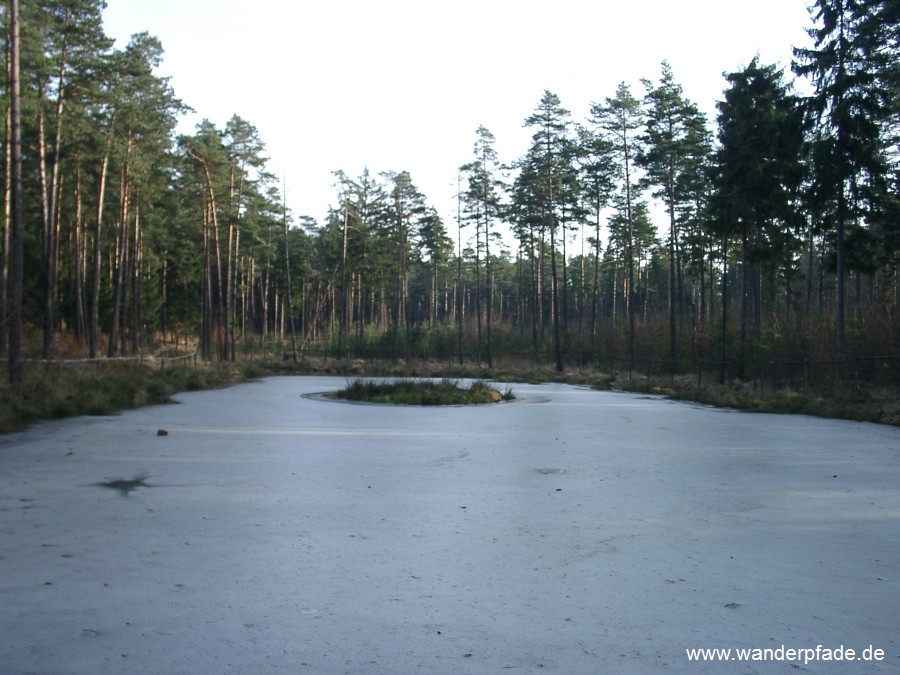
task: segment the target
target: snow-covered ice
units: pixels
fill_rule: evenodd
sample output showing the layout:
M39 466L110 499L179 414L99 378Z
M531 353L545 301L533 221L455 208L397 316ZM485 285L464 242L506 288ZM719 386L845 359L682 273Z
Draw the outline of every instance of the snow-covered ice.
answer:
M175 397L180 404L145 408L110 417L50 422L0 439L0 673L491 673L508 672L613 673L896 673L900 671L900 428L801 417L745 414L649 397L557 385L511 385L518 401L489 406L430 408L355 405L309 396L344 386L344 378L286 377ZM813 648L828 649L883 649L882 661L691 662L688 648ZM112 490L102 482L136 480Z

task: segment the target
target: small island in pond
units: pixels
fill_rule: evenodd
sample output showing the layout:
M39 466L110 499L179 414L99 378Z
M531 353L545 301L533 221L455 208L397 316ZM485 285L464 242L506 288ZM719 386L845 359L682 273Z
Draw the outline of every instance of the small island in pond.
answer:
M333 398L362 402L407 405L462 405L493 403L515 400L511 389L502 392L482 381L475 381L466 387L456 381L445 379L440 381L418 380L376 381L361 378L348 383L347 387L334 393Z

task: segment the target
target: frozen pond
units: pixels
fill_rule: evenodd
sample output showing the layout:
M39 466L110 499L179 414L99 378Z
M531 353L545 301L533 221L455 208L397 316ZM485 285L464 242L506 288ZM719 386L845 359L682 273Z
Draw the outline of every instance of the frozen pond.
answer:
M25 433L0 438L0 673L493 673L506 672L613 673L779 672L899 673L900 663L900 428L790 416L751 415L647 397L557 385L512 385L518 401L481 407L409 408L346 404L304 396L343 387L344 378L275 378L222 390L178 395L179 405L156 406L105 418L83 418L39 425ZM781 648L820 650L797 661L695 664L686 648L768 648L775 659ZM840 647L883 657L865 663L822 660Z

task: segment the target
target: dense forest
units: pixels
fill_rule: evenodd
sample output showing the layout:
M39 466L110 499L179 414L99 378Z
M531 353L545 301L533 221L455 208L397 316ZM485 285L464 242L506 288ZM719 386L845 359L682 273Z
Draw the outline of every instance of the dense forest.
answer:
M156 72L165 54L158 39L137 33L121 51L103 32L103 0L11 0L3 6L6 82L0 351L6 352L10 379L21 378L30 359L96 358L185 349L213 362L269 352L297 360L312 352L350 358L435 359L486 364L511 356L553 363L558 371L573 363L676 371L704 362L728 363L733 377L762 362L837 362L858 357L898 358L900 223L900 4L893 0L817 0L811 9L810 49L795 49L791 71L755 60L725 75L716 118L710 121L685 94L668 63L649 79L600 93L584 119L578 119L548 90L522 118L534 135L523 157L500 159L490 129L474 129L471 160L458 168L458 214L446 222L418 189L409 171L388 170L353 176L334 170L335 199L323 222L289 213L278 178L267 167L264 142L251 122L234 115L222 128L204 120L189 136L175 132L186 105ZM792 85L794 75L808 82L809 95L800 96Z

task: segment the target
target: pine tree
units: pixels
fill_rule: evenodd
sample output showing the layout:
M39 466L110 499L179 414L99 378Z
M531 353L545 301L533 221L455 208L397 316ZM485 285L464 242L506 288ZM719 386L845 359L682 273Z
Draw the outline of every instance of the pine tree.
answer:
M520 249L529 262L529 269L527 313L530 320L532 349L536 355L544 335L545 317L543 306L544 237L547 224L545 215L546 211L544 192L546 183L541 173L539 147L532 145L525 157L520 159L516 164L518 171L512 186L510 202L508 208L508 216Z
M884 128L896 113L897 33L897 15L896 0L816 0L811 12L817 25L807 31L814 41L814 48L794 50L794 72L810 79L816 91L806 102L810 120L818 127L817 142L823 147L813 155L819 160L815 168L826 188L834 197L834 214L837 290L836 347L839 354L843 354L845 345L845 286L848 227L861 227L884 190L878 189L885 184L887 171L882 142Z
M584 126L578 128L579 162L580 182L582 186L582 197L586 205L585 211L592 215L594 232L588 240L592 248L591 313L590 322L590 338L592 351L596 351L597 324L600 272L600 257L602 252L601 223L602 216L614 193L616 170L613 145L603 135Z
M686 175L703 156L707 149L699 140L696 129L705 126L705 120L696 105L684 98L681 86L676 82L670 65L664 60L659 84L655 85L648 80L643 80L647 93L645 98L646 120L641 149L635 162L646 171L644 182L657 188L654 194L665 204L669 219L669 234L668 297L670 366L674 372L677 368L676 303L684 302L682 294L676 292L676 278L680 279L679 231L677 215L680 208L691 195L682 190Z
M22 356L24 267L24 220L22 202L21 112L20 105L20 57L19 4L18 0L11 0L9 29L10 33L10 72L9 93L11 114L10 119L11 132L10 137L11 219L10 254L10 322L8 346L8 377L11 383L22 382L26 376Z
M411 340L409 316L409 271L410 253L413 248L412 235L418 231L417 224L429 214L424 197L413 183L409 172L404 171L397 173L390 172L383 174L391 185L391 201L384 225L387 230L386 234L395 251L395 284L392 308L391 359L393 363L398 363L400 352L400 330L402 326L404 332L405 356L409 355Z
M759 276L762 262L778 251L778 239L786 223L792 222L802 170L800 162L803 137L797 100L789 92L781 71L775 65L763 66L755 58L748 67L725 76L729 84L724 100L718 103L720 203L727 213L729 231L732 222L737 225L741 243L741 294L740 339L742 364L747 358L751 301L755 331L759 331L761 306Z
M636 254L635 211L637 184L634 168L634 164L640 151L640 132L643 123L639 101L634 98L628 85L622 82L617 89L615 97L605 99L603 104L593 103L591 107L592 122L600 131L604 133L612 145L619 167L619 181L622 199L622 214L625 220L627 283L628 343L628 355L629 367L633 370L635 366L635 330L636 318L635 295L635 260Z
M502 185L496 174L498 166L498 156L494 148L495 138L491 132L483 126L479 126L473 151L474 160L459 169L466 175L468 186L463 193L462 210L468 220L474 222L476 231L475 263L476 285L476 314L477 322L479 361L481 357L482 333L482 301L480 265L480 252L483 246L485 264L486 306L485 317L486 339L486 360L489 368L493 366L492 345L492 324L493 296L490 245L493 235L492 226L501 215L501 195Z
M265 146L256 129L251 123L234 114L225 125L223 142L230 160L227 219L228 224L225 260L224 313L225 336L224 359L235 360L237 323L236 317L237 270L241 252L241 239L242 221L247 195L255 189L265 165Z
M160 78L154 72L162 63L163 49L158 39L146 33L134 34L123 52L114 53L112 60L114 80L110 83L114 109L109 138L118 140L114 150L119 166L119 200L117 218L115 253L113 260L113 297L107 353L111 357L125 350L127 299L139 268L136 264L141 242L140 219L141 207L150 205L150 196L142 194L151 175L160 168L160 160L171 146L177 115L185 108L172 91L167 78Z
M540 200L541 216L550 237L551 285L551 305L555 367L558 372L564 371L564 355L560 299L560 276L565 280L565 274L560 275L557 257L557 237L565 237L563 208L566 204L566 197L572 197L565 189L566 179L574 176L574 145L569 128L569 111L562 107L559 97L550 91L545 91L534 113L526 119L525 126L535 127L528 159L535 164L523 173L538 178L534 187ZM562 234L559 229L562 223Z
M43 307L44 358L51 359L56 321L59 231L63 143L66 123L65 113L69 105L70 82L74 81L77 86L89 80L99 55L105 54L113 42L103 34L101 14L104 4L95 0L68 0L64 2L43 3L34 18L40 17L40 38L43 49L40 61L34 65L39 76L36 84L39 101L38 114L38 155L40 159L39 175L41 184L42 228L44 272Z
M229 333L226 306L224 268L222 257L220 218L224 204L223 195L228 194L231 170L231 162L221 134L209 120L204 120L197 126L197 134L192 137L183 137L180 142L186 154L195 161L199 171L197 181L201 184L203 233L203 296L200 346L204 359L210 359L212 355L212 344L214 332L220 358L227 358L226 337Z
M419 252L422 260L427 262L426 266L428 271L428 299L427 322L432 325L436 324L439 318L438 307L438 296L441 270L445 268L452 250L452 241L449 236L443 221L433 207L428 207L417 222L417 236Z

